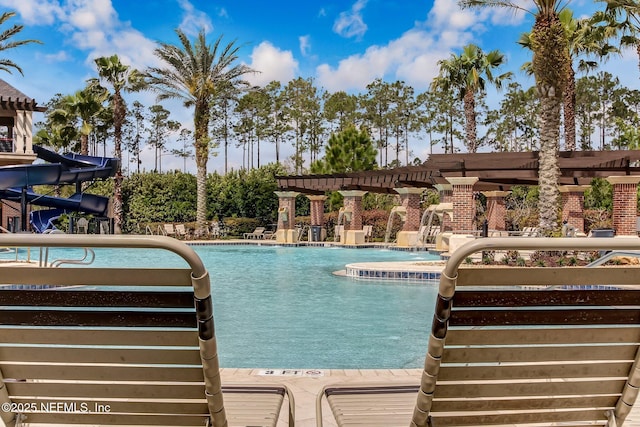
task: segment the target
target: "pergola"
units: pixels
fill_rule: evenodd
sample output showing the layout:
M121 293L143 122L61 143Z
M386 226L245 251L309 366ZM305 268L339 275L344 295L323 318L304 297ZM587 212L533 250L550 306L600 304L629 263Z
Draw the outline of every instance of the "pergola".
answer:
M361 199L365 192L399 194L408 214L402 231L417 231L420 218L419 210L420 194L426 188L438 188L443 203L451 203L454 214L450 224L452 231L471 229L475 211L472 193L480 191L487 195L490 227L504 230L504 197L513 185L538 185L539 152L503 152L495 153L433 154L421 166L408 166L393 169L322 175L277 176L280 202L278 230L292 229L295 223L295 196L300 193L307 195L311 200L311 225L321 225L325 191L340 191L345 197L345 206L352 214L349 230L357 231L362 229L361 214ZM563 200L563 217L581 231L584 227L582 209L584 191L595 177L607 178L614 186L614 224L618 235L636 235L636 212L637 186L640 181L640 150L615 151L567 151L558 153L560 173L559 184ZM357 235L354 240L357 244L359 240Z

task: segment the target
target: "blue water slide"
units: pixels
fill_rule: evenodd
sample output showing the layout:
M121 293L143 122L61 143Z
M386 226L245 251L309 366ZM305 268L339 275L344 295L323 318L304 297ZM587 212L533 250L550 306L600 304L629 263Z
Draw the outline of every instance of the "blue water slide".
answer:
M52 226L52 221L63 213L74 211L104 216L107 212L109 198L90 194L77 193L68 198L57 197L37 194L32 191L31 187L35 185L45 185L78 184L82 182L108 178L114 176L119 164L119 159L71 154L60 154L42 147L34 145L33 149L37 157L49 163L0 167L0 199L19 201L36 205L53 208L50 213L45 210L31 216L32 224L37 231L42 232ZM24 211L23 217L27 216Z
M30 211L30 223L35 231L39 233L43 233L48 230L56 229L54 222L62 215L68 213L68 211L63 209L43 209L45 210Z

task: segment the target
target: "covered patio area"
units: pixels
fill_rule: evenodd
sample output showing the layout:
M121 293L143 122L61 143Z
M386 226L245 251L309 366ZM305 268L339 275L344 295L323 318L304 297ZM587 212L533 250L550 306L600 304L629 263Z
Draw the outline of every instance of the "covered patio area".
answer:
M322 227L325 195L327 191L339 191L344 197L344 206L341 212L344 230L343 244L364 244L364 233L362 225L362 198L367 192L399 195L401 202L399 209L404 222L398 237L398 246L406 246L416 239L421 223L421 194L425 189L434 188L439 192L441 205L452 214L444 219L444 230L455 234L473 231L476 212L474 193L481 192L487 197L487 221L491 230L505 230L505 198L514 185L538 185L539 152L506 152L502 153L433 154L421 166L410 166L392 169L325 175L277 176L279 207L277 241L292 243L295 229L295 196L305 194L311 200L311 225ZM637 188L640 181L640 150L622 151L568 151L559 153L559 190L561 195L562 219L577 230L584 231L584 218L583 211L584 193L594 178L604 178L613 185L613 224L617 236L636 236L637 200Z

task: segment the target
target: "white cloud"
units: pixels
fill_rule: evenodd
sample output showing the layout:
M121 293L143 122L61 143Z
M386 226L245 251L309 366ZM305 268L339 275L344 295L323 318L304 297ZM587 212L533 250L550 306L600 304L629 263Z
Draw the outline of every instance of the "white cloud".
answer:
M336 69L327 64L319 65L316 70L320 84L330 91L348 90L362 90L376 78L389 78L403 80L417 89L426 89L437 72L437 61L447 57L452 47L457 46L464 40L469 40L470 34L464 36L458 33L458 37L453 38L445 37L422 30L414 29L404 33L400 38L394 40L383 46L371 46L363 54L353 55L340 61Z
M98 30L102 31L112 29L117 23L117 14L112 5L111 0L73 0L68 3L68 22L74 27L83 31L93 32Z
M245 75L247 80L254 85L263 86L274 80L286 83L294 78L298 70L298 62L295 60L291 51L283 51L273 46L270 42L264 41L254 48L250 56L252 62L248 65L259 73Z
M4 7L11 10L15 10L21 17L25 24L30 25L50 25L60 18L64 15L62 8L57 0L0 0L0 6Z
M218 16L224 18L228 18L229 16L227 11L226 8L222 7L223 8L220 8L218 12Z
M179 6L183 10L184 14L181 22L179 28L187 34L193 36L198 34L200 30L204 30L207 33L213 31L213 25L209 16L205 13L199 10L197 10L189 0L178 0ZM223 10L226 14L226 10Z
M352 7L350 11L341 12L339 16L334 23L333 31L343 37L348 38L354 37L361 38L366 32L368 28L364 22L360 11L366 6L367 0L357 0Z
M47 63L51 63L64 62L72 60L72 57L65 51L61 50L54 53L48 54L44 54L36 53L36 57L41 60Z
M311 47L310 41L310 37L309 35L299 36L299 41L300 51L302 55L303 56L307 56Z

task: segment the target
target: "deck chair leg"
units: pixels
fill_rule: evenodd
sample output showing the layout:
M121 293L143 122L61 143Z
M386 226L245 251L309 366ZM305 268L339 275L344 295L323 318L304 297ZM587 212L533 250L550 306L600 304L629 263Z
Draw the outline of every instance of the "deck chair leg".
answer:
M617 423L615 418L615 414L613 410L610 410L605 412L605 414L607 417L608 422L607 423L607 427L617 427Z

